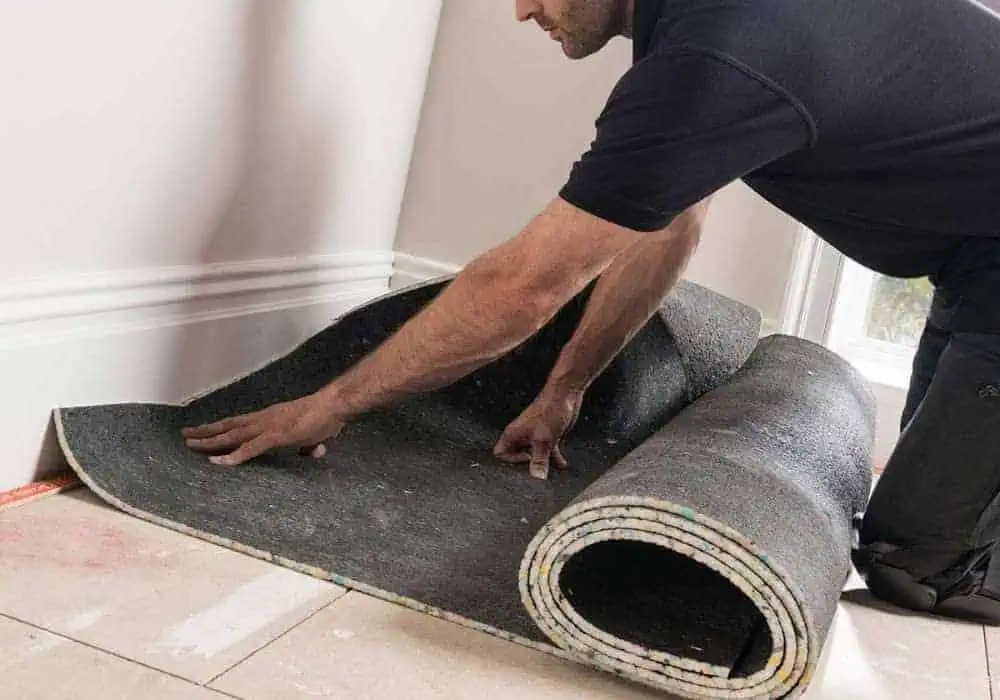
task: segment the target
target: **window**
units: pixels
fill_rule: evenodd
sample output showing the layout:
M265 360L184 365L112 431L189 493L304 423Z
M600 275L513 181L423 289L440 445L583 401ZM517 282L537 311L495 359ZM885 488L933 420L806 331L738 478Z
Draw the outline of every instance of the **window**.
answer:
M902 280L879 275L847 259L804 227L797 238L795 256L781 314L781 332L796 335L826 346L843 357L860 371L873 385L877 411L875 442L873 457L877 464L884 466L895 446L900 418L912 370L913 355L923 329L931 298L931 287L927 279Z
M840 255L807 230L802 230L796 267L786 299L786 311L798 309L796 318L786 319L785 332L798 334L825 345L852 363L871 381L902 389L908 387L913 359L931 302L932 288L928 279L897 279L875 273Z
M902 345L909 348L916 348L920 338L930 306L933 289L928 278L910 279L898 279L876 274L866 316L865 335L872 340Z

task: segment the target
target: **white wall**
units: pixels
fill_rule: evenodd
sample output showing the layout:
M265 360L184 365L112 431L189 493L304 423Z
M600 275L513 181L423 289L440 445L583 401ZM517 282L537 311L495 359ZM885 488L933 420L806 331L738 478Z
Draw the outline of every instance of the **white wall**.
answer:
M685 274L687 278L744 302L760 310L769 329L776 329L780 324L785 288L792 270L796 235L800 227L799 223L768 203L741 182L734 182L719 192L713 199L705 225L702 241Z
M0 232L4 245L0 263L0 385L5 389L0 419L4 435L0 490L20 485L56 463L48 417L55 406L81 403L174 400L246 369L287 348L334 315L384 289L391 271L392 247L437 24L440 0L369 0L362 4L303 0L176 0L154 3L107 0L85 2L0 0Z
M558 192L576 158L585 151L594 134L594 122L613 86L631 62L631 43L621 38L585 61L572 63L534 23L520 24L515 21L512 0L445 0L396 246L397 250L417 258L459 265L514 234ZM769 319L777 320L789 271L797 223L769 205L741 183L734 183L719 194L707 221L705 239L685 276L760 308ZM420 276L411 263L400 267L398 283L408 283Z

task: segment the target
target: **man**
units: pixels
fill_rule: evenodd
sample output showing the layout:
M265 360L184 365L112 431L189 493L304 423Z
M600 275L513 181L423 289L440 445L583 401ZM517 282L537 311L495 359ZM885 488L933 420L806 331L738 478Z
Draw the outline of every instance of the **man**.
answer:
M908 608L1000 620L1000 557L991 557L1000 531L1000 152L1000 17L973 0L516 0L519 20L535 20L574 60L589 56L618 34L633 38L634 62L615 88L597 122L597 137L558 195L520 234L473 260L440 296L372 354L315 395L184 432L190 445L222 465L237 465L277 446L295 445L315 455L352 417L448 384L501 356L537 331L592 280L598 280L583 318L536 400L503 433L494 451L503 460L529 463L532 475L545 476L551 461L564 468L557 442L572 424L589 385L649 317L681 275L696 245L708 197L738 178L850 257L881 273L901 277L930 276L936 288L932 310L918 351L900 439L863 520L855 562L874 594Z

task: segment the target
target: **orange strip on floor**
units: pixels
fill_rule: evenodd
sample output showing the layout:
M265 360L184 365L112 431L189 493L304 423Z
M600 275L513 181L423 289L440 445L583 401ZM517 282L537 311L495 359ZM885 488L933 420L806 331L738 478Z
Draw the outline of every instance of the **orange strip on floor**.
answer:
M74 474L67 474L31 483L8 491L0 492L0 509L22 504L35 499L73 489L82 485L79 479Z

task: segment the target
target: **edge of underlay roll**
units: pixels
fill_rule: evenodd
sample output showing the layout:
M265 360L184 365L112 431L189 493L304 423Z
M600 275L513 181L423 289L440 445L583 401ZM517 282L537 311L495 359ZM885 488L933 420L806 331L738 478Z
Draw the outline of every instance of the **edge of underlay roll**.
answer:
M645 680L671 690L729 690L728 697L760 697L760 693L779 685L795 685L787 682L796 678L795 669L804 667L808 650L797 641L788 610L801 622L796 603L776 606L780 623L762 598L766 598L767 586L761 592L749 590L745 580L740 579L710 560L706 564L741 588L769 620L773 639L780 639L787 633L791 648L783 647L763 671L748 678L726 683L720 682L717 672L710 667L692 662L686 665L699 668L701 672L685 671L674 655L674 663L650 663L648 650L633 646L633 651L621 649L629 644L605 634L602 638L580 633L573 621L560 615L560 605L552 593L555 574L552 561L562 553L557 545L546 550L548 555L540 562L535 558L532 575L522 581L522 592L529 591L523 600L543 630L551 639L608 667L640 676ZM620 530L632 539L642 539L669 549L681 550L670 537L659 535L646 536L639 526ZM539 606L562 625L554 626L538 610ZM541 599L536 606L530 591L540 592ZM755 578L751 572L737 564L747 579ZM697 554L697 550L687 546L688 553ZM547 539L560 536L550 532ZM640 526L645 527L645 521L639 521ZM541 573L544 584L539 583ZM719 697L716 691L712 697Z
M690 692L693 687L711 691L714 698L722 690L727 697L759 697L762 692L770 691L783 684L785 670L777 668L777 660L784 659L787 667L797 655L782 646L779 652L771 654L771 663L756 677L729 679L723 666L716 668L706 664L675 656L673 662L664 661L657 665L646 663L650 653L646 651L628 657L620 653L614 655L623 663L633 663L642 671L672 678L674 688L680 688ZM560 593L542 585L541 590L549 612L557 608L553 617L559 620L559 629L582 631L576 636L579 644L592 644L595 638L614 648L616 640L600 630L596 633L589 623L580 624L582 618L575 613ZM569 556L595 542L622 539L644 542L680 552L693 549L686 545L679 546L669 537L639 531L636 527L611 529L576 541L565 553ZM768 610L767 621L773 636L782 623L788 624L787 615L776 615ZM557 565L552 568L551 579L558 580L561 566ZM799 650L792 635L792 646ZM744 595L751 596L744 588Z
M718 521L671 502L640 497L611 496L579 502L558 514L535 535L525 552L518 577L522 602L539 628L559 646L591 658L597 664L636 676L670 691L728 690L727 697L761 697L760 693L778 691L779 698L807 683L818 661L814 625L787 584L788 579L781 567L744 536ZM559 591L558 578L562 562L572 556L567 547L574 546L573 553L604 539L630 539L646 541L691 558L717 572L748 596L767 621L775 648L765 668L743 679L723 680L720 668L661 652L653 652L599 630L575 612ZM614 538L599 533L617 530ZM615 526L626 520L627 527Z
M646 521L614 517L607 524L591 527L585 536L563 536L549 551L539 568L549 570L548 582L559 581L564 562L580 551L599 542L619 540L643 541L679 553L714 570L740 571L735 584L747 598L753 599L767 622L772 638L771 664L759 674L729 682L728 687L758 686L772 675L780 658L785 658L785 639L790 638L794 644L794 635L789 636L791 621L760 579L724 551L706 552L694 536L678 536L668 525L651 525ZM666 652L653 651L615 637L596 627L576 612L559 589L544 585L541 589L548 611L557 606L563 629L577 629L582 636L602 640L608 648L622 652L613 654L621 660L631 662L654 671L666 668L694 673L696 678L706 677L706 683L715 687L720 679L727 679L729 670Z
M744 679L730 681L720 676L700 675L696 673L680 671L677 667L683 665L675 663L673 667L667 663L655 669L644 663L642 655L625 656L617 653L610 659L595 648L605 646L586 635L578 634L574 647L587 646L592 647L591 656L594 662L617 671L626 672L649 683L655 683L662 688L696 697L709 696L717 699L721 695L728 697L761 697L761 693L781 685L781 675L777 681L772 677L764 682L755 684ZM655 537L637 537L633 535L631 539L644 541L661 546L669 546L663 539ZM573 625L561 618L555 626L564 632ZM542 596L548 600L548 606L552 606L551 595L545 590ZM558 611L553 617L559 619ZM551 632L552 626L545 626Z
M542 545L545 555L529 578L537 586L538 576L548 571L547 578L557 581L564 561L587 546L611 539L641 539L645 541L652 537L666 538L665 547L701 562L712 557L731 570L739 570L741 574L738 585L749 598L758 592L766 599L761 613L769 620L775 647L780 648L789 629L790 619L780 623L774 611L783 608L762 580L741 561L727 552L723 543L709 533L711 544L699 534L694 524L671 515L637 508L602 508L600 519L587 518L586 513L561 521ZM665 652L653 651L610 635L583 618L566 602L560 591L556 590L554 602L558 603L574 626L626 653L642 656L641 664L652 669L659 669L666 665L704 675L727 676L727 669L696 662ZM720 568L712 560L704 564L714 570ZM654 544L665 546L658 539ZM548 604L554 601L546 597Z

